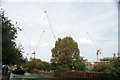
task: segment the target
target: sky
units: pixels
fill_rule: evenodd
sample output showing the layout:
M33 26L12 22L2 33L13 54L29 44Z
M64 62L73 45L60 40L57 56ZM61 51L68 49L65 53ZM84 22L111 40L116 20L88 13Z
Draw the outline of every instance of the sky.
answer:
M47 2L35 0L25 1L21 0L23 1L16 0L18 1L12 0L5 0L3 1L2 2L2 7L5 11L5 14L12 22L14 24L17 22L16 26L20 27L23 31L18 31L18 38L16 39L17 47L19 43L23 46L24 56L25 57L27 56L28 58L33 57L32 53L34 52L39 41L39 44L37 48L35 57L44 61L50 62L51 56L52 55L51 50L55 46L55 42L58 38L62 38L68 36L72 37L78 44L78 48L80 49L80 56L82 56L90 61L95 61L96 59L96 51L97 49L94 44L95 43L99 49L102 48L101 53L98 58L111 57L113 56L113 53L117 53L118 51L118 3L112 0L106 0L99 2L94 1L96 0L91 0L91 2L87 0L84 1L82 0L80 2L77 0L73 1L73 0L68 1L68 0L58 2L53 0L52 0L48 2L48 0L44 0ZM94 43L91 41L90 36L94 42ZM55 35L56 39L54 38L53 34ZM45 10L47 12L47 16L45 12ZM52 28L52 30L51 31L51 26ZM88 31L89 35L87 33ZM45 31L44 33L42 32Z

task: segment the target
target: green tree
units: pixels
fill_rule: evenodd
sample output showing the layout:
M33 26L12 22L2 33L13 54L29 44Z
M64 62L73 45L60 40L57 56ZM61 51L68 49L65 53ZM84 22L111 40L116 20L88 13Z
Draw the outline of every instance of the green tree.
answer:
M104 72L104 74L107 76L105 77L111 78L115 78L119 77L120 79L120 59L118 58L114 59L113 58L110 62L110 67L107 68Z
M1 20L2 24L2 63L5 64L17 64L21 62L22 62L23 57L21 51L21 47L20 46L18 47L17 48L15 40L17 37L17 31L22 29L18 28L20 27L16 27L10 22L12 21L7 18L9 17L5 17L4 12L3 10L1 16L2 22Z
M51 64L47 62L43 61L42 62L43 66L44 64L43 70L47 70L47 71L51 70Z
M43 61L39 60L41 59L34 59L36 58L32 59L32 60L27 62L24 64L23 65L24 68L34 69L43 70L47 70L47 71L51 70L51 64L47 62Z
M100 63L95 66L93 70L97 72L102 72L105 76L105 77L109 78L113 80L113 78L118 78L119 77L120 79L120 59L116 58L114 60L114 58L110 60L110 63Z
M94 67L93 71L99 72L103 72L110 67L110 64L106 63L102 62L104 63L99 63Z
M74 70L79 71L84 71L85 69L85 64L84 63L80 61L77 61L73 63L74 67L73 66Z
M61 68L61 66L64 71L63 67L64 68L66 69L64 70L71 70L73 66L74 67L78 67L71 64L75 64L73 63L80 60L80 54L79 56L80 51L79 51L77 42L76 42L70 37L66 37L62 39L60 38L59 37L55 44L55 47L51 50L52 52L52 56L51 61L53 65L55 68L56 70L57 67L55 66L60 66L57 68ZM81 67L80 65L79 67Z

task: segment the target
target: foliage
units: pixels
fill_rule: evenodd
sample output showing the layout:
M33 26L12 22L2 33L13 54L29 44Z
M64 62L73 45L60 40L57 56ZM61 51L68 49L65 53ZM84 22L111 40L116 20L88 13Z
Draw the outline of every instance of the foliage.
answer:
M55 78L56 77L60 77L62 72L66 71L70 71L69 70L67 65L58 65L56 68L55 72L54 73Z
M2 22L2 63L5 64L21 64L19 63L23 62L23 60L22 51L20 46L17 48L15 40L17 37L17 31L22 29L18 28L20 27L16 27L10 22L12 21L7 18L9 17L5 17L4 12L5 11L0 11L2 12L1 16Z
M74 64L74 70L79 71L84 71L85 69L85 64L83 62L80 61L74 62L73 66Z
M95 66L93 70L99 72L103 72L108 68L110 67L110 64L106 63L102 62L104 63L99 63Z
M106 76L105 77L109 78L113 79L111 78L115 78L119 77L120 79L120 59L117 58L115 59L110 60L110 61L109 65L108 63L99 63L99 64L95 66L94 71L100 72L104 72L102 73Z
M58 65L56 69L58 71L65 72L63 71L68 71L69 69L68 70L67 65Z
M110 62L111 65L116 68L120 67L120 59L118 58L114 59L113 58Z
M51 62L54 64L58 65L62 65L66 64L69 70L71 67L71 62L72 64L74 60L75 61L79 59L80 57L79 55L80 51L79 51L77 43L70 37L66 37L62 39L58 38L58 39L55 44L55 47L51 50L52 52L52 57Z
M83 61L83 58L79 56L80 51L79 51L77 42L76 42L70 37L66 37L62 39L60 38L59 37L55 44L55 46L56 47L52 48L51 53L52 51L52 56L51 60L52 64L52 69L56 70L55 71L55 76L59 77L60 76L62 72L66 71L73 70L73 69L77 71L81 70L83 71L85 67L85 64L81 61Z
M49 70L47 71L51 70L51 64L47 62L43 61L42 61L39 59L32 59L31 61L25 62L27 63L22 66L25 68L33 69L44 70Z
M114 59L110 61L110 67L105 70L104 73L106 76L106 77L113 78L119 77L120 79L120 59Z

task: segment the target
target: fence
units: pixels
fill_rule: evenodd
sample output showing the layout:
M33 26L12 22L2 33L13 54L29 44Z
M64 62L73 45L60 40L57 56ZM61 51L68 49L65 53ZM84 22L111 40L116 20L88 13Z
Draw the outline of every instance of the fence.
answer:
M96 79L104 79L104 76L103 75L99 73L95 73L83 72L64 72L61 74L62 78L75 78L88 79L93 79L91 80Z
M68 71L70 72L65 72L61 73L62 80L120 80L120 75L119 77L107 78L102 74L101 73L97 73L93 72L95 73L91 72L78 72Z

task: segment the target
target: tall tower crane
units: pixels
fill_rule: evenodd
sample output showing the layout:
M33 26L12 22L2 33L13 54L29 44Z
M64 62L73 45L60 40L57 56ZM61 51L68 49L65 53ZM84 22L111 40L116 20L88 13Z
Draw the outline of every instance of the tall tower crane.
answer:
M93 43L97 50L96 53L96 60L98 63L99 59L99 54L101 54L101 49L103 48L99 49L95 43L92 38L89 34L87 31L87 33L88 35L92 43Z
M34 56L35 59L36 52L37 50L42 37L45 31L43 31L42 34L41 34L38 42L36 48L35 48L33 53L32 53Z

